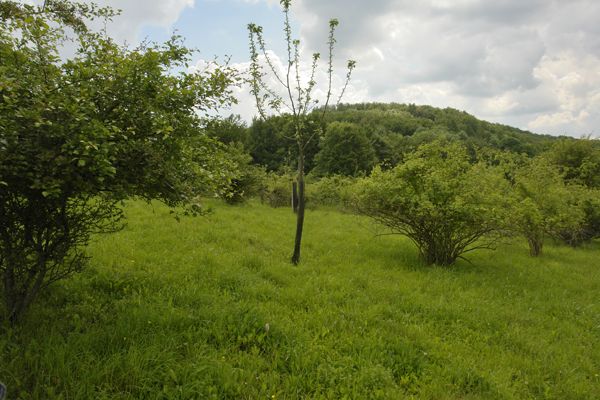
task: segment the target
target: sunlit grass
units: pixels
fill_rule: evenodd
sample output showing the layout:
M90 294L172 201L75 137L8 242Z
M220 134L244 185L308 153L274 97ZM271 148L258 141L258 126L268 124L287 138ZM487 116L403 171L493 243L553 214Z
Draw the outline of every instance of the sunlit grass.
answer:
M544 257L532 259L520 241L494 251L474 253L451 268L422 266L412 243L400 237L376 236L368 220L332 211L310 210L307 215L302 265L295 267L288 263L293 243L294 216L288 209L272 209L257 203L233 207L214 202L215 212L206 218L184 218L178 224L160 204L133 203L126 208L130 223L123 232L97 238L88 251L94 257L87 271L57 285L33 308L23 326L0 337L0 380L8 385L10 398L37 399L150 399L371 398L594 399L600 394L600 247L597 243L578 250L547 244Z

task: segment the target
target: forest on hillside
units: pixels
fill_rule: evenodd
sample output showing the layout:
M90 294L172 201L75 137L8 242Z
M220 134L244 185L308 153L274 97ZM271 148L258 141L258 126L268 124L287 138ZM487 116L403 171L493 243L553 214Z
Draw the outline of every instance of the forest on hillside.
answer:
M356 166L342 169L329 168L323 158L322 166L313 171L322 175L340 173L346 175L366 174L375 164L396 165L402 160L402 155L416 149L419 145L441 138L457 140L471 147L491 148L529 156L535 156L547 150L558 140L574 140L566 136L560 137L536 134L516 128L480 120L465 112L449 108L443 109L425 105L385 103L364 103L360 104L341 104L327 112L323 125L317 128L317 120L322 111L314 111L314 129L322 129L321 135L311 142L307 149L306 156L307 170L312 171L316 166L318 153L323 150L321 158L334 157L358 158ZM255 119L249 126L238 116L233 115L212 123L207 130L208 134L225 143L240 143L251 156L253 163L264 166L270 171L281 171L295 166L297 154L292 137L291 116L273 116L265 120Z

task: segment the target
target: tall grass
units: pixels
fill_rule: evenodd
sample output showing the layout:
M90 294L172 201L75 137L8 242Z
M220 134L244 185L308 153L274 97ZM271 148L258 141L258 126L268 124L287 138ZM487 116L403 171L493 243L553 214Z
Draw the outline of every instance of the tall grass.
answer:
M93 263L84 273L55 285L31 311L22 326L12 331L5 328L0 339L0 380L8 385L10 399L291 399L316 398L395 399L402 398L445 399L591 399L600 398L600 248L597 242L579 250L548 245L542 258L532 259L521 242L504 245L494 252L480 252L450 268L422 266L411 243L402 237L376 236L368 220L332 211L308 211L302 265L293 268L288 262L293 243L294 215L287 209L272 209L256 203L233 207L214 202L216 211L208 217L174 220L163 206L132 203L127 208L129 226L120 233L96 238L89 249Z

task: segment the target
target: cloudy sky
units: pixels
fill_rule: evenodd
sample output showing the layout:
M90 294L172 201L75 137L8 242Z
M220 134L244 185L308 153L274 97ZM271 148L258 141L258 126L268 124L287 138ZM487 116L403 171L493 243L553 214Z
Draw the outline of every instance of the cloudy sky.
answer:
M508 124L539 133L600 136L600 0L412 0L295 0L293 7L295 35L301 39L306 57L315 51L324 52L329 18L336 18L341 22L337 32L335 87L343 82L345 59L357 60L357 67L344 102L379 101L424 104L461 109L487 120ZM200 49L197 62L215 57L231 56L231 62L244 69L248 60L246 24L253 22L262 25L269 47L283 57L282 20L277 0L102 0L124 11L110 28L112 34L133 44L144 38L163 41L175 30L186 38L187 45ZM248 93L239 92L241 103L233 111L249 118L255 113Z

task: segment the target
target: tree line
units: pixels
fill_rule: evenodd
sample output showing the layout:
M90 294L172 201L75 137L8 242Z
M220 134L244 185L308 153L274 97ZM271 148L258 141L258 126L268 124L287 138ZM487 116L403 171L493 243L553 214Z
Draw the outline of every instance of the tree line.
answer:
M501 238L519 234L526 238L532 256L541 255L545 238L551 237L575 247L600 236L600 142L589 137L578 139L537 135L514 128L478 120L464 112L427 106L372 104L340 105L329 111L321 129L320 141L309 148L306 164L309 168L309 181L315 182L315 189L309 190L308 201L312 207L318 204L339 207L369 216L393 232L406 235L414 241L426 263L450 265L465 252L484 247L491 247ZM275 206L288 205L291 177L285 178L287 171L294 166L294 154L286 139L288 128L287 115L253 121L249 127L234 116L221 120L208 131L218 140L245 148L252 163L263 168L253 181L254 189L247 188L249 194L262 193L262 199Z
M600 142L592 139L555 138L547 140L536 155L500 149L493 145L479 146L459 135L430 135L427 140L414 143L399 154L397 163L376 162L376 157L366 137L345 148L356 132L356 126L349 122L332 121L325 129L309 178L310 186L307 196L308 207L328 206L368 216L385 228L385 232L405 235L413 240L426 264L450 265L470 251L492 247L505 238L520 236L526 240L532 257L542 255L544 241L549 238L577 247L600 236ZM276 172L267 172L268 166L255 166L253 177L246 188L249 197L259 195L263 201L275 207L288 206L293 178L286 171L285 165ZM239 131L252 136L252 127ZM325 172L324 165L332 168Z
M449 108L443 109L423 105L403 104L366 103L362 104L340 104L329 109L323 121L319 121L319 110L307 117L312 121L310 130L321 129L321 139L310 143L306 150L306 162L307 172L323 175L339 174L356 175L367 173L376 163L394 166L402 161L402 156L420 145L440 137L459 139L470 147L486 147L534 156L550 148L559 138L547 135L539 135L501 124L495 124L480 120L464 112ZM221 141L243 143L255 163L264 166L270 171L280 171L295 165L296 149L289 139L291 132L290 115L278 115L255 120L248 127L238 116L231 116L222 120L212 134Z

